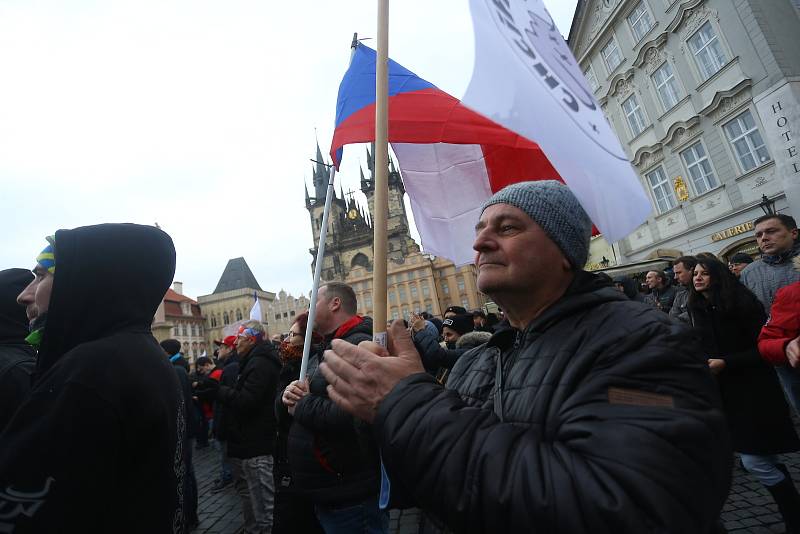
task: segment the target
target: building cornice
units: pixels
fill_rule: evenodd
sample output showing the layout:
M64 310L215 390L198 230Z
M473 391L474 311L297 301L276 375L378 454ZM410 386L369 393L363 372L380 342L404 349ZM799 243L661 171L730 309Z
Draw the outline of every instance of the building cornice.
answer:
M633 62L633 66L637 68L641 68L645 61L647 51L653 48L658 49L666 43L668 35L668 32L665 31L654 38L644 43L641 48L637 56Z
M690 19L693 15L697 18L697 12L693 10L701 5L705 0L688 0L683 2L677 10L673 19L667 27L667 32L674 33L683 25L686 20ZM709 10L705 7L700 9Z
M632 160L632 164L637 167L648 167L657 163L663 160L663 147L662 143L658 142L652 145L640 147L636 152Z
M712 98L709 104L704 107L700 112L701 115L708 116L712 115L723 107L730 107L738 105L745 95L742 93L752 87L752 80L748 78L741 81L734 86L727 90L717 91Z
M699 114L692 117L685 121L678 121L672 124L668 129L664 138L662 138L661 143L667 145L672 145L687 131L700 124L701 120Z

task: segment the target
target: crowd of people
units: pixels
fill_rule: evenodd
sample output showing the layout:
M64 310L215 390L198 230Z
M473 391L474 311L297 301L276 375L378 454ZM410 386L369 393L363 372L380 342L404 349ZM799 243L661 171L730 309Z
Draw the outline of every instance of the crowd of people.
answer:
M260 321L243 322L235 334L217 341L214 357L201 357L190 367L176 339L157 342L149 331L152 318L175 273L175 249L169 236L157 228L134 225L102 225L59 231L49 238L32 271L11 268L0 275L0 532L188 532L198 525L198 492L191 455L195 448L214 447L220 473L211 491L234 491L240 500L246 533L388 533L390 508L421 508L420 533L493 532L724 532L719 513L728 495L734 457L772 495L789 533L800 533L800 497L780 456L800 449L791 411L800 409L800 243L794 218L781 214L764 216L754 223L761 259L735 254L727 265L708 253L676 258L668 272L650 270L643 280L585 272L592 224L568 187L553 181L512 184L494 195L482 208L474 244L479 289L502 309L498 314L449 306L440 318L423 312L389 324L387 348L374 344L372 318L359 315L355 291L345 283L331 282L319 287L306 381L299 378L309 313L299 314L288 332L270 339Z

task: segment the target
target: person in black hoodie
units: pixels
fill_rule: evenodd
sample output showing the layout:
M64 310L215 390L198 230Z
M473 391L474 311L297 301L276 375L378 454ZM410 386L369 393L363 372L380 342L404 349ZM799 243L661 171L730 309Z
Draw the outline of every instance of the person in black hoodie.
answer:
M173 367L180 384L184 402L184 415L186 422L186 439L187 445L184 457L184 463L186 468L184 509L188 528L193 529L200 523L197 513L198 507L198 491L196 477L193 465L193 449L194 439L200 428L200 423L194 405L191 382L187 370L188 364L181 353L181 342L175 339L167 339L159 342Z
M24 340L29 333L25 309L17 303L16 298L33 279L31 271L23 269L7 269L0 272L0 432L5 428L16 410L27 396L30 390L30 382L35 363L35 349Z
M264 327L257 321L248 321L239 327L236 346L236 351L240 360L240 370L234 387L230 387L206 376L194 391L201 400L218 401L225 407L227 450L231 463L235 487L242 503L246 534L257 533L270 533L273 522L274 495L273 460L276 431L274 401L281 364L272 342L266 341Z
M317 369L324 356L320 350L309 358L308 371L309 382L294 381L284 391L282 402L293 419L289 432L288 449L293 478L298 490L314 502L317 518L327 534L388 533L388 514L377 506L380 486L380 463L377 448L371 433L371 426L355 419L331 401L327 392L328 383ZM355 344L372 339L372 322L370 318L357 315L357 303L355 293L351 287L343 283L331 282L319 288L315 312L314 331L326 333L324 347L329 348L333 339L343 339Z
M17 300L25 306L33 331L28 340L39 345L34 385L29 396L0 437L0 531L22 533L62 532L175 533L184 532L183 496L185 425L183 398L174 372L150 330L153 317L174 276L175 249L169 236L157 228L130 224L106 224L58 231L34 268L34 279Z

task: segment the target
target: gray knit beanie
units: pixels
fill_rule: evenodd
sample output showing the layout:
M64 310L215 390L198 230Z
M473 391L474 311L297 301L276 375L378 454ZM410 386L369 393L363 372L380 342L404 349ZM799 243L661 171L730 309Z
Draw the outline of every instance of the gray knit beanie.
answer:
M562 183L552 180L516 182L500 190L484 203L481 212L491 205L502 203L519 208L541 227L549 237L562 251L573 267L580 269L587 263L592 226L592 222L570 189Z

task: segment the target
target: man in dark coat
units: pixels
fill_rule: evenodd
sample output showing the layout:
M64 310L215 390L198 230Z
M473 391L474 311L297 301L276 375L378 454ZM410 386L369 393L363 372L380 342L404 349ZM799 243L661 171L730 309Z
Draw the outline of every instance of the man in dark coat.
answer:
M669 284L669 280L666 274L662 271L649 271L646 275L645 282L651 292L645 297L644 301L649 304L666 313L671 311L677 291L675 287Z
M17 303L16 298L34 278L30 271L25 269L7 269L0 272L0 433L4 429L17 409L30 391L31 376L35 363L35 349L24 340L29 333L25 308Z
M47 249L37 259L33 281L17 298L26 308L33 332L29 340L39 345L35 382L30 395L0 437L0 532L59 532L182 533L185 423L183 400L175 373L149 330L153 317L174 276L175 249L169 236L157 228L128 224L105 224L55 232Z
M509 325L494 334L488 343L464 354L457 362L444 388L424 372L407 330L393 323L388 350L365 344L359 347L336 341L321 367L330 384L333 401L373 424L394 492L408 492L427 513L438 517L452 531L468 533L519 532L572 532L615 533L676 532L709 533L727 496L731 471L730 443L717 389L689 329L652 307L632 301L582 269L588 256L591 222L570 189L556 181L522 182L502 189L484 205L475 242L478 288L504 309Z
M234 485L241 500L245 522L245 533L269 533L272 529L274 500L273 456L276 436L276 424L274 410L274 401L281 364L274 345L266 339L264 327L257 321L248 321L239 327L236 348L240 361L240 370L235 384L232 388L209 377L205 377L195 392L200 399L220 402L225 408L227 451L233 471Z
M214 404L214 432L220 453L221 473L219 478L212 487L212 491L216 492L221 490L233 482L232 468L227 457L227 421L225 415L225 405L218 399ZM239 360L235 348L236 336L226 336L223 340L214 342L218 347L218 361L223 370L220 379L220 384L230 388L234 388L239 372Z
M318 353L309 358L308 373L310 384L293 381L284 391L283 402L293 418L288 441L289 458L297 490L310 498L315 504L315 512L326 533L367 533L388 532L388 514L378 509L378 496L380 488L380 461L370 426L354 418L331 401L327 391L328 381L317 371L322 355ZM355 294L351 286L333 281L321 287L318 292L314 330L325 335L325 346L329 347L333 339L342 339L355 344L372 339L372 322L370 318L357 315L357 303Z

